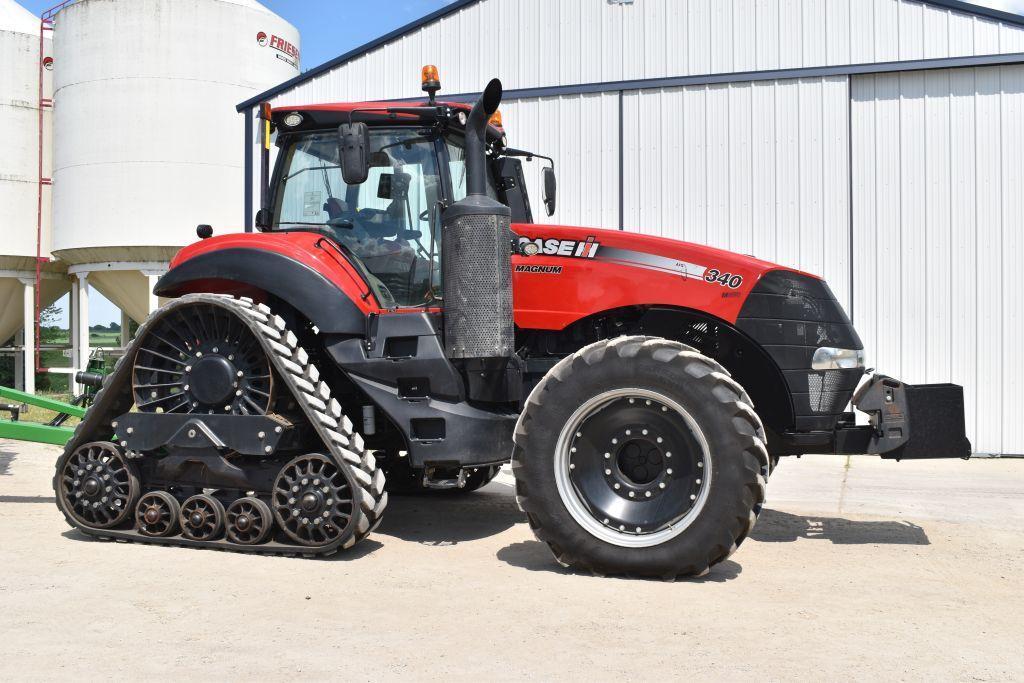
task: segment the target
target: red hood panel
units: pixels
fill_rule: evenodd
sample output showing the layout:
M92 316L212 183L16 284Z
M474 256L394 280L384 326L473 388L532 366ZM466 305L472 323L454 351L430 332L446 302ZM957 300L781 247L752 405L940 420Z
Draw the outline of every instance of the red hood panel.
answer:
M542 251L536 256L513 256L514 300L517 324L525 329L560 329L588 315L615 308L644 305L679 306L706 312L733 324L749 292L765 273L783 268L773 263L711 247L630 232L548 225L516 224L512 228L521 238L536 242Z
M773 270L789 270L768 262L711 247L629 232L549 225L515 224L512 229L523 239L536 242L541 252L533 256L513 256L513 274L515 321L520 328L558 330L592 314L616 308L651 305L683 307L702 311L733 324L749 292L764 274ZM246 248L273 250L315 268L348 295L366 313L379 311L371 299L362 298L365 286L350 264L332 250L318 248L319 236L311 233L270 233L233 233L199 241L182 249L171 262L171 268L190 258L219 249Z

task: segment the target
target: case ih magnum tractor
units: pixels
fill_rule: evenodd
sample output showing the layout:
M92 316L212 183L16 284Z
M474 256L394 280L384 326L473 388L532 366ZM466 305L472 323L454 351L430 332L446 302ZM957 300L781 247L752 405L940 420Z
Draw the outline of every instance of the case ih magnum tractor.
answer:
M179 252L155 291L171 301L152 314L106 382L58 462L54 482L58 506L73 527L99 538L277 554L323 555L354 546L380 524L390 492L480 488L511 459L518 501L536 535L562 564L595 572L663 577L702 573L734 552L750 533L764 502L766 483L780 456L808 453L878 454L885 458L969 457L960 386L912 386L879 374L866 379L861 341L828 285L818 277L718 249L632 233L534 224L520 162L544 156L510 148L495 118L502 86L494 79L473 106L435 102L436 71L426 68L423 104L366 103L263 109L265 146L259 232L211 237L209 226L199 226L201 240ZM552 166L544 168L545 206L551 215L556 197ZM272 177L268 165L271 129L280 150ZM870 421L858 426L846 408L851 401Z

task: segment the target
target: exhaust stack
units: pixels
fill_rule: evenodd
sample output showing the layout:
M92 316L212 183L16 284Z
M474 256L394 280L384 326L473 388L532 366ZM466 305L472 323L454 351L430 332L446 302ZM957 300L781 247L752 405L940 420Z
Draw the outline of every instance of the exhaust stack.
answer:
M511 209L486 195L487 181L486 137L488 121L501 103L502 85L498 79L492 79L473 107L467 120L465 141L467 196L445 209L442 228L442 267L445 309L444 318L446 352L450 359L493 359L512 356L514 349L514 333L512 299L510 229Z

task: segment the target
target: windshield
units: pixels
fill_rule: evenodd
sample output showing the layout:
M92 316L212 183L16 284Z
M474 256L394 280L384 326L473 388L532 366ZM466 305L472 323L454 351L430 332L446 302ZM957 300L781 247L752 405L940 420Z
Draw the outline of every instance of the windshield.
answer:
M275 195L273 227L318 226L359 260L369 276L369 284L384 308L422 306L439 298L441 289L439 201L444 197L435 140L416 129L370 129L370 171L364 183L349 186L343 181L339 160L338 137L334 130L310 133L286 143L282 152L280 173ZM444 138L452 196L448 201L457 201L466 196L466 168L463 136L451 135ZM487 196L498 199L492 174L487 173Z
M371 285L384 307L419 306L430 302L440 287L439 230L430 230L438 212L432 210L442 196L434 141L413 130L370 130L370 173L365 183L349 186L343 181L339 162L337 133L333 131L318 132L295 140L286 146L275 198L274 227L312 225L321 226L361 261L371 276Z

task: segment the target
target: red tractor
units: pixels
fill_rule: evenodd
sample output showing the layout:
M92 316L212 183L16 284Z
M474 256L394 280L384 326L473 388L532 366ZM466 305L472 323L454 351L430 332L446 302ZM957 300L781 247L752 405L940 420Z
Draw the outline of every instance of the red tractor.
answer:
M335 104L262 110L265 141L259 232L212 237L208 225L176 256L154 291L171 301L151 315L104 386L58 462L54 483L58 506L72 526L93 537L264 553L321 555L352 547L379 525L391 491L480 488L511 460L518 502L535 534L562 564L596 572L663 577L702 573L731 554L749 534L764 503L766 483L780 456L808 453L875 454L894 459L969 457L960 386L912 386L879 374L866 378L861 340L825 282L816 276L718 249L632 233L534 223L521 162L545 156L510 148L496 118L502 85L494 79L473 106L435 101L436 75L426 69L427 102ZM556 187L552 163L544 168L544 206L553 213ZM272 130L280 151L271 177L267 160ZM851 401L870 421L859 427L847 408Z

